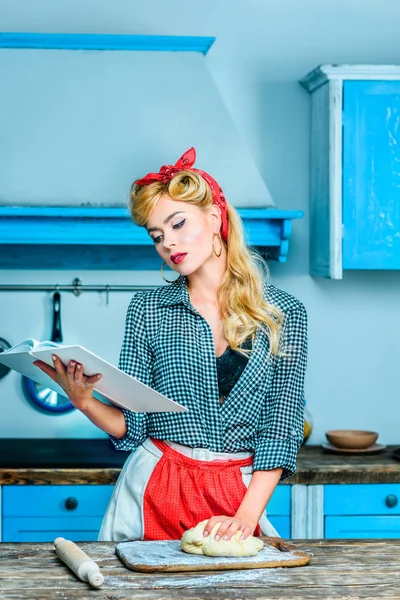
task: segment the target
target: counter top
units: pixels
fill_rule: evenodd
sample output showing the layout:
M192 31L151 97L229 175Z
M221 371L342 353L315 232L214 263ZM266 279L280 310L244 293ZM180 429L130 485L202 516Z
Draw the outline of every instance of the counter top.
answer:
M97 561L105 578L102 587L94 589L80 580L57 558L52 544L36 543L0 543L0 597L10 599L44 600L58 598L65 600L110 600L134 599L139 600L207 600L283 599L362 599L381 598L392 599L400 597L400 539L372 540L295 540L290 543L312 554L310 564L300 567L209 572L145 574L128 571L114 554L114 542L79 543L80 547L93 559Z
M80 439L57 440L23 439L0 439L0 485L15 484L27 485L46 484L114 484L129 453L115 450L108 438L86 440ZM297 462L297 473L292 477L284 480L283 485L298 484L362 483L400 483L400 461L392 456L397 446L389 446L381 452L370 454L337 454L329 453L320 446L305 445L299 452Z

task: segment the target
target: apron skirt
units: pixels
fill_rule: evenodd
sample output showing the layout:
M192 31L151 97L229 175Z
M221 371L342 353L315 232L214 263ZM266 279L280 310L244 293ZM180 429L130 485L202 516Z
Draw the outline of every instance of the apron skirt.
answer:
M168 442L148 438L127 459L116 484L102 523L98 540L103 541L151 540L179 540L184 532L202 521L217 515L233 516L237 511L244 497L251 479L253 458L250 453L229 454L225 453L214 454L202 449L193 449ZM260 535L280 537L263 513L253 535ZM204 460L210 454L218 458ZM202 459L192 457L201 455ZM181 449L185 454L176 449Z

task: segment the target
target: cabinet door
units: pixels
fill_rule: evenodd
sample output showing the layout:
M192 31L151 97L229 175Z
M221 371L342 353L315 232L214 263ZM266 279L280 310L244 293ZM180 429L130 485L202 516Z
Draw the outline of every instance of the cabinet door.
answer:
M364 484L326 485L324 492L325 538L395 538L400 537L400 484Z
M343 143L343 269L400 269L400 81L344 81Z
M268 519L281 537L286 539L290 539L291 535L291 526L290 517L284 516L274 516L268 515Z
M3 517L91 517L95 516L101 517L105 511L113 490L113 485L12 485L3 487Z
M53 541L56 537L61 536L74 541L96 541L102 519L113 490L113 485L42 485L24 486L12 485L4 486L3 501L3 541L12 542L44 542Z
M333 515L337 516L346 515L363 515L367 516L376 515L388 516L397 515L400 517L400 483L391 483L389 484L347 484L343 485L337 484L326 485L324 492L324 511L325 515Z
M50 517L46 518L24 517L5 517L3 521L3 542L52 542L56 538L60 536L73 541L96 541L98 536L102 520L102 517Z
M291 522L290 518L291 510L291 485L278 485L275 490L267 506L266 515L268 519L282 538L290 538L291 532Z
M325 518L325 539L335 538L352 539L360 538L364 539L369 538L400 538L400 516L389 516L385 517L381 516L329 516Z

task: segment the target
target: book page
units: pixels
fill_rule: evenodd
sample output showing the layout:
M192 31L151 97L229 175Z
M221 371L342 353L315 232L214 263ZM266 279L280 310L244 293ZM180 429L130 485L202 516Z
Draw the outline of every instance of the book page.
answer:
M22 344L12 352L0 352L0 363L16 371L22 375L31 379L37 383L53 390L59 394L66 396L66 392L44 372L34 364L35 358L30 350L32 349L30 345L24 345ZM25 347L25 351L20 350Z
M35 351L44 349L53 348L57 348L62 347L62 344L56 342L50 341L41 341L43 342L38 342L34 347L34 349Z
M4 354L8 353L8 354L20 352L29 352L40 343L38 341L32 338L28 338L28 339L23 340L17 344L6 350L1 353Z

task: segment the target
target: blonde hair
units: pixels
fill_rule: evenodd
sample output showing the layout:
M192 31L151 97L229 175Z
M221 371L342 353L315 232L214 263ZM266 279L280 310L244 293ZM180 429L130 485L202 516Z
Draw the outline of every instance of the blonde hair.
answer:
M280 332L283 321L283 315L277 307L264 301L264 282L268 275L268 267L260 255L246 245L241 218L233 206L227 203L228 223L227 264L227 268L218 291L218 299L223 321L223 332L233 350L246 354L252 351L239 348L249 336L254 341L257 329L262 328L269 337L271 355L281 355L279 348ZM138 226L145 226L160 197L167 193L172 200L187 202L204 210L213 205L213 200L210 188L205 180L198 173L183 170L178 173L168 182L156 181L146 185L132 184L130 196L130 209L133 220Z

